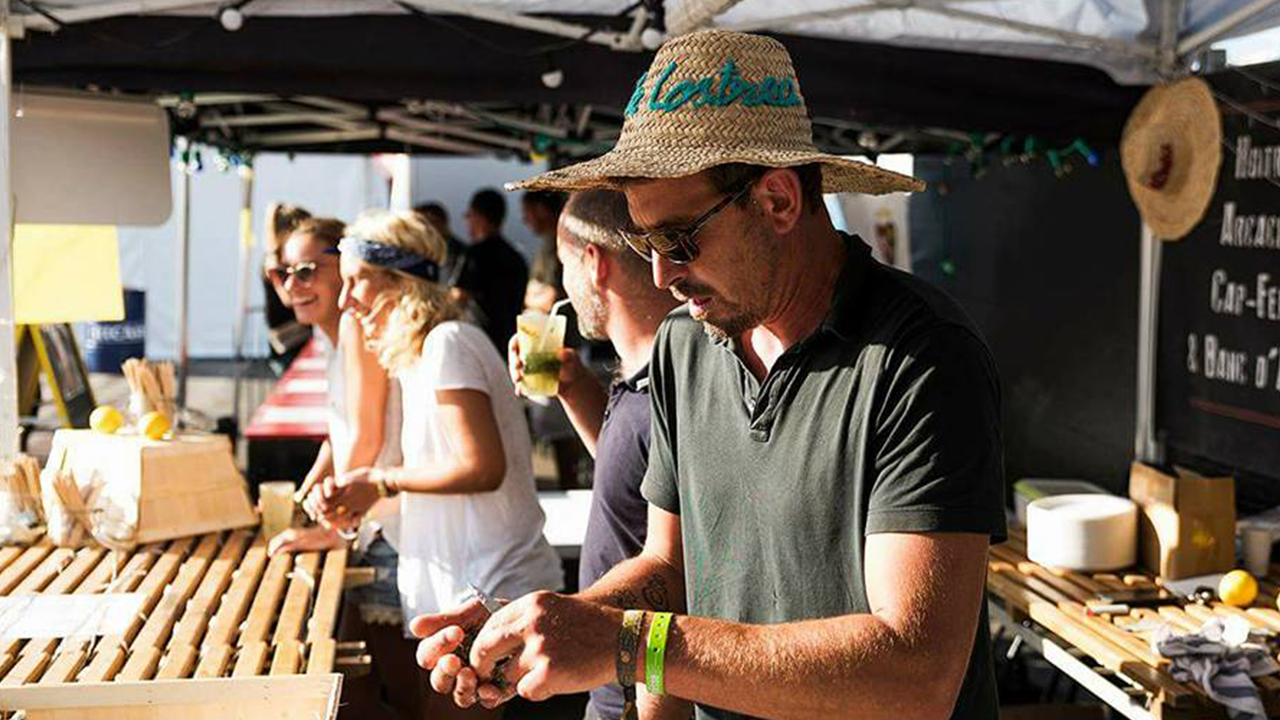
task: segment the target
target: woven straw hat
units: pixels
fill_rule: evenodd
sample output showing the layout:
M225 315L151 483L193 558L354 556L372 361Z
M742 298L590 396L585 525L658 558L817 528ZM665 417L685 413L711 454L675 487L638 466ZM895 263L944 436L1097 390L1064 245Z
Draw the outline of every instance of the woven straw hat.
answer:
M673 38L659 49L650 67L635 85L620 137L614 149L601 157L508 185L509 189L554 189L619 188L613 178L663 178L688 176L717 165L736 162L781 168L819 162L823 168L823 191L872 194L923 190L924 182L861 162L819 152L813 143L811 125L788 52L779 42L763 36L709 29Z
M1200 78L1188 78L1173 83L1154 87L1144 95L1128 119L1122 135L1121 157L1130 193L1143 219L1160 239L1173 240L1182 238L1202 219L1215 192L1221 157L1222 128L1220 115L1209 86Z

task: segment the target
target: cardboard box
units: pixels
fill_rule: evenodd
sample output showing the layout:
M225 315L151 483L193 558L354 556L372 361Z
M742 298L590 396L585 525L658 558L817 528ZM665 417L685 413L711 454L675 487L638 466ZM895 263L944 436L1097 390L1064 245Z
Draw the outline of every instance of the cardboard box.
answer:
M1235 485L1232 477L1205 477L1183 468L1175 468L1176 476L1135 461L1131 468L1129 495L1139 506L1139 559L1143 566L1163 579L1174 580L1230 570L1235 566Z
M120 520L137 530L131 541L138 544L255 525L259 522L250 500L246 483L234 464L229 440L223 435L183 435L171 440L154 441L138 435L104 434L89 430L64 429L56 431L47 467L70 469L84 497L93 497L93 505L111 508L121 515Z

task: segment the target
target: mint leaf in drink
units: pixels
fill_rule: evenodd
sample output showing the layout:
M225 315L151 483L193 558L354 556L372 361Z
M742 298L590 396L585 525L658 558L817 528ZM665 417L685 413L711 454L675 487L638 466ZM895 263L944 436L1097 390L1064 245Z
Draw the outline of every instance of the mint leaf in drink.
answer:
M529 375L550 375L554 377L558 377L561 366L561 362L557 354L553 353L535 353L528 356L524 362L524 374Z

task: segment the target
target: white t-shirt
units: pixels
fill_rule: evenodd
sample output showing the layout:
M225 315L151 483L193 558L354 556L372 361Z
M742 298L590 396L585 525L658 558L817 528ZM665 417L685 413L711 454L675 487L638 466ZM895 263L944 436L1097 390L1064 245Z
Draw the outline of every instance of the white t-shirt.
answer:
M341 344L331 345L322 333L318 333L326 352L326 373L328 385L327 417L330 446L335 467L346 466L352 434L346 406L344 371L344 353ZM384 443L374 463L378 467L395 467L401 465L400 433L402 409L399 383L393 381L389 383L384 420ZM396 502L392 500L378 503L361 526L359 546L364 549L373 538L375 530L381 529L383 535L393 547L398 546L399 520Z
M519 401L515 395L504 363L485 333L470 323L450 321L436 326L424 340L422 355L414 365L398 375L404 403L401 444L405 467L428 467L447 458L451 452L448 429L437 423L436 390L474 390L487 394L504 448L506 473L498 489L490 492L462 494L401 493L401 532L398 582L406 621L417 615L455 608L471 596L471 583L494 597L514 598L537 589L560 589L563 577L560 560L542 534L545 518L538 501L532 468L530 433Z

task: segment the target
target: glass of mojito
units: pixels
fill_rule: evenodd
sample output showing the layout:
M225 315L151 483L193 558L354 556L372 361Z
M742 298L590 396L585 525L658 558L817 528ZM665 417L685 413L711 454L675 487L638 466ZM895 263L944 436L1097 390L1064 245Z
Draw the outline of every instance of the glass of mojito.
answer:
M529 396L550 397L558 394L560 365L559 352L563 346L567 318L563 315L549 315L539 312L526 312L517 317L517 341L519 353L524 366L522 378L520 384L522 392Z

